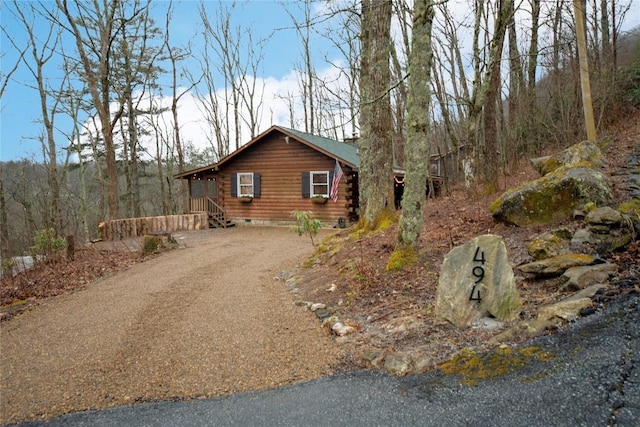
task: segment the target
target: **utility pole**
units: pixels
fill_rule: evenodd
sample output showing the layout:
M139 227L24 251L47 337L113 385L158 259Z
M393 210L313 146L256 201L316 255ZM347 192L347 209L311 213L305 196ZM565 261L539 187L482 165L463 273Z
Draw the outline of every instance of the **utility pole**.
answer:
M588 140L595 142L597 138L593 110L590 83L588 61L588 56L586 42L585 30L584 13L586 4L586 0L573 0L576 25L576 32L580 69L580 75L583 109Z

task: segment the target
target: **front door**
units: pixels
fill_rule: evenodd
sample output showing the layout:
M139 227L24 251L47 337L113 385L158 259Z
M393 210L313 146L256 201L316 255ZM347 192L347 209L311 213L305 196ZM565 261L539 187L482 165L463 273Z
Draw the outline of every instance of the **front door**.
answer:
M206 178L206 197L212 200L217 204L219 204L218 185L217 177L210 176Z

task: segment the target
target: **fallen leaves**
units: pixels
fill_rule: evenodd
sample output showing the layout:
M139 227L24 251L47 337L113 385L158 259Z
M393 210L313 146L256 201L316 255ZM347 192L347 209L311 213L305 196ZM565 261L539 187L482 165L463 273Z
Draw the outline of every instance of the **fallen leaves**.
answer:
M89 248L77 249L73 260L69 260L61 254L56 255L38 263L32 268L17 275L0 280L0 306L5 306L20 301L37 298L45 298L58 295L78 289L112 272L124 269L140 260L140 254L135 252L96 250Z

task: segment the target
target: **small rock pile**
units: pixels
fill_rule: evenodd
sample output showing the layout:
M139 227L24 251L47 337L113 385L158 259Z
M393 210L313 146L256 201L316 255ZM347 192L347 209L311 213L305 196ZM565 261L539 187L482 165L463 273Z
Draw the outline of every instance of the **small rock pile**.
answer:
M581 315L587 315L595 312L594 302L601 300L610 284L611 279L622 274L630 275L628 279L618 280L618 285L635 288L639 283L638 272L621 271L618 265L605 260L637 239L637 233L640 228L640 168L639 155L635 154L629 157L628 163L613 174L624 178L623 183L631 199L613 209L614 199L607 197L602 199L582 197L591 193L585 188L576 188L577 197L562 210L566 213L570 207L573 211L573 219L583 221L584 225L573 231L565 227L546 232L537 237L528 245L527 250L534 261L517 267L519 271L530 278L534 283L550 279L559 281L559 291L568 295L558 303L539 308L534 320L525 321L494 337L496 343L513 339L538 335L542 330L553 327L560 320L571 321ZM544 179L559 172L563 173L576 168L587 168L594 177L606 163L600 149L606 147L609 141L598 144L585 141L552 156L532 160L532 164ZM510 223L541 223L554 221L538 221L547 218L554 218L553 214L543 213L544 209L559 209L552 201L561 199L551 191L551 197L538 207L539 218L528 216L531 212L512 212ZM503 219L504 195L493 204L494 217L498 220ZM539 185L525 185L527 196L539 201ZM598 186L610 188L609 179L597 177ZM507 199L517 193L522 194L520 190L507 192Z
M534 238L527 248L529 254L535 261L516 267L519 271L532 280L534 284L547 280L555 280L559 285L558 290L568 296L559 302L538 308L535 319L521 322L493 338L494 343L536 336L546 329L554 329L559 321L572 321L581 316L592 314L597 310L594 304L609 287L611 279L619 274L619 266L605 260L612 252L622 249L636 237L633 224L627 216L609 207L600 207L592 210L584 218L585 227L578 229L574 232L567 228L561 228L544 233ZM583 215L578 212L576 216Z
M309 309L322 323L323 327L326 327L333 334L339 337L343 337L357 331L357 325L353 325L347 324L340 319L338 315L338 308L328 306L324 303L320 302L313 302L296 299L295 305ZM295 295L299 295L298 282L299 278L292 274L285 272L280 272L280 279L285 280L288 290ZM337 285L333 284L326 290L329 292L335 291Z

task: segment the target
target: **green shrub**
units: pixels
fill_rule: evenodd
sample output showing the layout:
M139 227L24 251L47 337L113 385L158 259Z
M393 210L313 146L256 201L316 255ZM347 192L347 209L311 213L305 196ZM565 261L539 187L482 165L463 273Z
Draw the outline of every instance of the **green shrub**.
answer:
M57 236L55 231L52 227L42 230L37 232L33 239L33 244L30 248L34 258L41 257L46 257L50 255L58 253L66 247L66 243L65 239Z
M296 220L296 224L289 229L293 232L296 232L300 236L308 234L311 240L312 245L315 247L314 236L317 236L318 230L322 227L322 223L317 219L313 217L313 212L309 211L295 210L291 212L291 216Z
M13 276L13 273L16 266L16 262L14 258L8 258L10 259L6 259L2 260L1 269L1 273L2 271L1 277L12 276Z
M150 255L155 253L159 251L159 250L162 245L162 241L160 237L155 235L145 235L143 243L143 255Z

